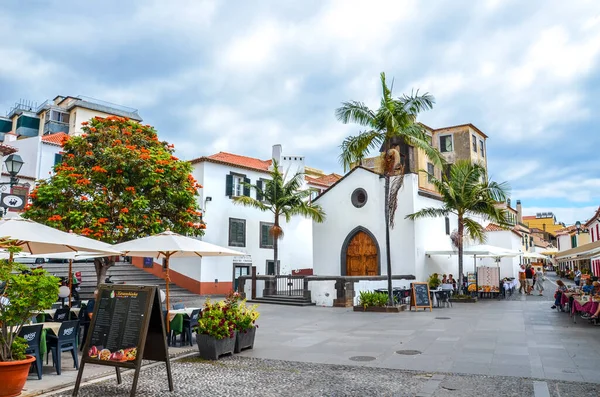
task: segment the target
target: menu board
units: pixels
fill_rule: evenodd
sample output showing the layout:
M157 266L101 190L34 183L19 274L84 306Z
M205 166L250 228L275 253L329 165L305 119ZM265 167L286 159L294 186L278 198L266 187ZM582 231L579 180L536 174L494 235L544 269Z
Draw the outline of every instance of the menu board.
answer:
M94 326L91 332L88 352L89 358L105 361L115 361L120 362L136 360L141 338L140 338L148 305L148 291L120 290L116 289L102 289L99 293Z
M472 272L468 272L467 275L467 291L470 292L476 292L477 290L476 273Z
M428 308L431 310L432 305L429 290L429 285L425 282L419 283L411 283L411 287L412 291L410 309L413 307L418 308Z

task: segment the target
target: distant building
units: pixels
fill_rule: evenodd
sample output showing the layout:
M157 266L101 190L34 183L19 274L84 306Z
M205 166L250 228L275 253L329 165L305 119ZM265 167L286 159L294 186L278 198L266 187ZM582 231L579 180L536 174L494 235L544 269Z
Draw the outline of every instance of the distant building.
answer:
M593 216L585 223L584 227L590 231L591 238L591 242L595 244L599 244L600 240L600 206ZM592 272L595 276L600 276L600 249L595 253L590 256L590 261Z

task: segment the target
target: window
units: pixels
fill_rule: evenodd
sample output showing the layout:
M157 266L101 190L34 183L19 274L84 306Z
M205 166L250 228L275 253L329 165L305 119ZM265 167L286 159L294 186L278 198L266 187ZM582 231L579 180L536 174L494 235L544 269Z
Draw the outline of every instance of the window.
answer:
M246 247L246 236L245 232L246 226L246 221L243 219L229 218L229 246L242 247Z
M266 274L269 275L274 275L279 273L275 266L275 264L273 260L267 260L266 263ZM280 264L280 262L278 259L277 263Z
M450 224L449 217L445 217L445 231L446 235L450 235Z
M268 181L264 179L260 179L256 181L256 186L262 191L267 188L267 183ZM257 190L256 193L256 199L262 202L265 202L266 200L264 196Z
M577 235L573 235L572 237L571 235L571 248L576 248L578 246L577 243Z
M445 178L449 181L451 180L451 168L452 164L448 164L444 165L444 174Z
M353 205L357 208L361 208L362 207L366 204L368 197L367 193L364 189L360 188L356 188L353 192L351 196L351 201Z
M429 183L431 183L434 177L434 175L435 169L433 164L431 163L427 163L427 173L428 171L427 179Z
M226 195L231 198L231 197L244 196L250 196L250 188L243 183L250 184L250 179L245 177L245 175L231 173L228 175L226 175Z
M56 153L54 156L54 166L55 166L62 163L62 157L63 157L61 153Z
M484 144L483 140L481 140L479 141L480 147L480 151L481 157L485 157L484 148Z
M448 152L452 152L453 150L453 144L452 135L443 135L445 136L440 136L440 151L443 153Z
M47 113L47 121L52 121L59 122L67 124L69 123L69 115L70 114L61 112L54 110L49 110Z
M427 134L426 137L426 139L430 146L433 146L433 140L431 135Z
M260 248L273 248L274 246L274 238L270 232L270 231L274 224L265 222L260 222Z
M475 135L472 135L472 147L474 152L477 153L477 139Z

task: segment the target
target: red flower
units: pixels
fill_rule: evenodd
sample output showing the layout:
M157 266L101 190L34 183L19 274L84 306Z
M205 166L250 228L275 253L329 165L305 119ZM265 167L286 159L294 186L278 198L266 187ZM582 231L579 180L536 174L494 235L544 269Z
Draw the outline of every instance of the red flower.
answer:
M115 227L120 230L123 229L123 226L119 225Z
M93 152L89 151L87 151L86 154L88 156L92 156L93 154Z
M87 126L89 123L86 121L85 121L80 124L83 126Z
M62 216L58 215L54 215L49 218L48 217L48 221L60 221L62 220Z
M122 213L127 213L129 212L128 208L123 208L119 211Z
M117 170L116 171L117 174L122 174L123 172L123 170L119 169Z
M86 196L82 196L84 195L80 196L80 199L83 201L88 201L88 197Z
M76 156L74 154L70 153L66 156L69 158L73 158Z
M97 172L103 173L107 173L107 170L99 166L94 166L93 168L92 166L92 171Z
M94 127L92 127L91 126L90 131L95 132L98 130Z

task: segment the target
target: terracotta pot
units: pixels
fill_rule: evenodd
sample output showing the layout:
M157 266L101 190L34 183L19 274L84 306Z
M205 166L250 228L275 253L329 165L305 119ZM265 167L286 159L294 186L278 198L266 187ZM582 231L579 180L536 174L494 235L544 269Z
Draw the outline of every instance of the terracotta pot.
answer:
M0 389L0 397L12 397L20 395L27 379L31 363L36 360L34 356L27 356L26 360L14 361L0 362L0 385L3 385Z

